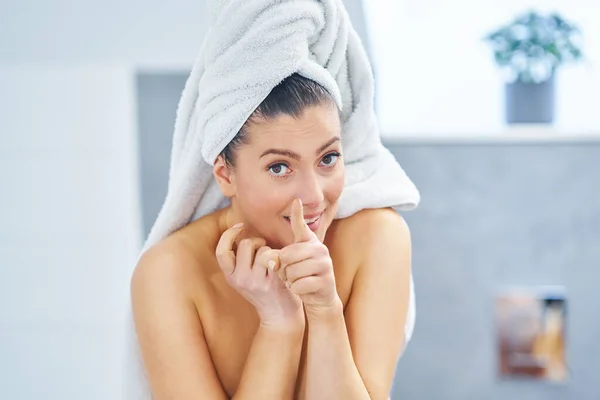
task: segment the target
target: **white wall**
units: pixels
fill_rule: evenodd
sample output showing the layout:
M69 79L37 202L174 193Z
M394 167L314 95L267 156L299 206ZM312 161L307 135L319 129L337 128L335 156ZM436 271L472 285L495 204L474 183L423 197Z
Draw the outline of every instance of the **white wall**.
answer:
M140 244L138 200L134 109L129 69L121 66L0 66L0 106L2 110L0 121L0 254L0 399L115 399L122 342L120 329L127 286L126 275L135 261L136 251Z
M581 65L568 67L558 72L556 126L565 130L600 129L600 117L596 111L600 102L600 25L597 21L600 14L600 2L593 0L574 0L570 2L559 0L456 0L451 2L436 0L406 0L391 2L384 0L366 1L365 11L370 24L372 50L378 73L378 102L382 131L387 135L418 132L441 133L496 131L504 125L503 106L503 84L499 73L494 64L491 49L481 40L489 31L513 19L515 15L533 6L542 11L557 10L581 27L585 36L585 50L588 60Z
M141 246L141 230L139 210L134 73L136 68L189 66L196 56L206 28L204 1L110 1L25 0L5 2L0 13L0 399L119 400L120 369L123 341L123 307L128 291L128 278Z
M47 62L70 63L86 62L101 63L109 61L127 63L131 65L158 66L165 65L186 66L193 62L207 28L207 9L205 0L172 0L168 1L150 0L107 0L100 2L88 0L22 0L4 2L0 16L0 63L34 63Z

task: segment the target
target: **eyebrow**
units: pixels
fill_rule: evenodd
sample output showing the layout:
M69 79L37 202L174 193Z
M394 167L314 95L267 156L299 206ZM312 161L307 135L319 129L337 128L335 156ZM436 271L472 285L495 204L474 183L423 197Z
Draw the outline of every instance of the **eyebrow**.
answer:
M292 151L283 149L278 149L270 148L262 153L259 158L261 158L269 154L275 154L285 156L297 160L301 159L300 155ZM340 141L340 137L336 136L325 143L316 150L315 154L318 155L334 143Z

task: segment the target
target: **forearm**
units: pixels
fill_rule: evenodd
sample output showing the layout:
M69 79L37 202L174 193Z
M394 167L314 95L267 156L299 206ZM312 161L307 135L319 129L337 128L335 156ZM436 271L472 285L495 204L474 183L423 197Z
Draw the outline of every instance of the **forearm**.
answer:
M338 307L319 315L308 316L307 376L306 381L306 399L315 400L329 400L342 399L346 400L363 399L371 399L354 361L345 322L341 301Z
M283 328L270 326L265 326L261 324L254 337L244 368L238 389L233 399L238 400L254 399L267 400L293 399L303 341L304 329L303 325Z

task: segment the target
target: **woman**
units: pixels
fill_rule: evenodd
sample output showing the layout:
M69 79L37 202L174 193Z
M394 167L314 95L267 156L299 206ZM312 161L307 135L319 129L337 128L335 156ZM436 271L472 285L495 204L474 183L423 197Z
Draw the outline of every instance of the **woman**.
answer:
M392 209L363 210L345 219L334 219L338 200L344 187L344 169L338 108L328 92L316 82L294 74L275 87L213 164L214 177L224 195L231 199L231 206L205 216L180 229L146 251L136 267L131 286L135 323L144 363L155 399L347 399L388 399L396 364L404 345L404 330L409 298L411 252L409 231L403 219Z

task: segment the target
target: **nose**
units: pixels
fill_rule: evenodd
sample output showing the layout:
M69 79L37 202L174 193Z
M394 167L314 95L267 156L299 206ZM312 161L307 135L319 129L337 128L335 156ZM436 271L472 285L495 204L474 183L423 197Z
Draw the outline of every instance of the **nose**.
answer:
M301 199L305 209L310 210L318 209L323 202L324 198L323 183L321 178L314 172L303 174L303 179L301 179L298 191L300 199Z

